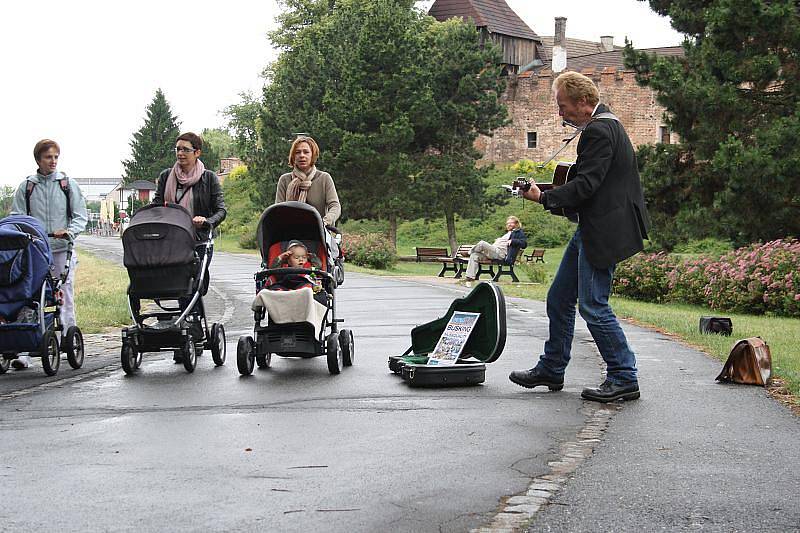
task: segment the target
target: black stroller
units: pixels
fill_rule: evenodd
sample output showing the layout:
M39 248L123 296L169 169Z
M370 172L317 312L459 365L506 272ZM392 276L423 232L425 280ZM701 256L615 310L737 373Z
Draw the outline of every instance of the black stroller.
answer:
M242 376L251 374L257 362L259 368L269 368L273 353L282 357L307 358L325 355L330 374L339 374L344 366L352 366L354 359L354 341L352 332L348 329L338 330L338 324L344 321L336 317L335 293L338 276L343 276L343 272L337 272L332 256L328 233L318 212L308 204L292 201L272 205L262 213L257 231L257 238L262 260L262 270L255 274L257 296L253 304L255 325L253 336L241 336L237 348L237 366ZM286 250L288 243L293 240L300 241L318 257L321 266L317 268L269 268L277 256ZM321 285L315 295L311 286L287 292L270 291L269 286L275 280L287 276L307 276ZM283 313L273 313L269 307L273 297L282 299L280 305L297 304L298 308L294 318Z
M60 277L53 277L50 270L53 260L47 234L38 219L24 215L13 215L0 220L0 374L6 373L13 359L21 352L33 357L41 357L42 367L48 376L54 376L59 370L62 351L66 352L69 364L74 369L80 368L84 360L84 347L82 334L78 326L70 326L65 333L61 317L61 285L67 281L74 243L69 239L66 260L66 265ZM62 334L64 338L63 345L58 344Z
M140 366L143 352L174 351L176 359L180 359L187 372L194 372L198 350L210 349L215 366L223 366L226 356L226 344L223 324L213 323L209 331L202 296L207 288L207 263L213 250L213 241L210 236L206 242L196 243L191 214L178 204L144 206L137 211L122 236L124 263L129 275L128 302L134 325L122 330L121 363L126 374L133 374ZM142 300L152 300L143 311Z

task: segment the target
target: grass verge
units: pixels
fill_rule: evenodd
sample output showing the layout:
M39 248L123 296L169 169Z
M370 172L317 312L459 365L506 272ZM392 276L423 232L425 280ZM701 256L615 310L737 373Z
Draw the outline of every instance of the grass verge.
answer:
M230 235L225 235L214 238L214 245L215 251L219 251L231 253L240 253L257 255L260 252L256 249L247 249L240 246L238 236Z
M76 270L75 289L75 300L77 321L83 333L98 333L108 328L122 326L130 323L130 316L128 311L126 293L129 281L125 269L112 262L99 258L80 248L78 253L79 264Z

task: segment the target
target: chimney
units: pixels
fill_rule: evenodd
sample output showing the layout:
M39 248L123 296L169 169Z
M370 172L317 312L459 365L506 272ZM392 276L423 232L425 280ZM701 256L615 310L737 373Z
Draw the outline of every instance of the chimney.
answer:
M553 49L551 65L553 72L561 72L567 67L567 53L565 32L566 26L566 17L555 17L555 28Z
M614 37L607 35L600 37L600 47L602 52L608 52L614 50L614 46L613 41Z

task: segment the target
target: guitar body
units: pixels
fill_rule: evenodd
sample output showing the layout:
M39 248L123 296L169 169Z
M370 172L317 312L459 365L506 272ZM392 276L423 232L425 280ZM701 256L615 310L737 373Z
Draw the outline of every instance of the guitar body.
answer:
M540 190L544 191L553 189L565 184L574 178L577 171L577 168L574 162L558 162L554 170L552 183L548 184L542 183L543 184L536 183ZM578 222L577 211L569 208L559 208L549 211L552 215L563 216L574 222Z

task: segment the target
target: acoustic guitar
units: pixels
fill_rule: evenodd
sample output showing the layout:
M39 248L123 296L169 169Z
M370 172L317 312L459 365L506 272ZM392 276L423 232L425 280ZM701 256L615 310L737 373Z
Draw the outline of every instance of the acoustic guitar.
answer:
M542 191L551 190L563 185L572 180L577 172L577 168L574 162L558 162L553 172L553 178L551 183L536 183L537 187ZM558 208L550 210L551 215L563 216L574 222L578 222L577 210L570 208ZM519 179L515 185L520 189L526 192L530 187L530 183L523 178Z

